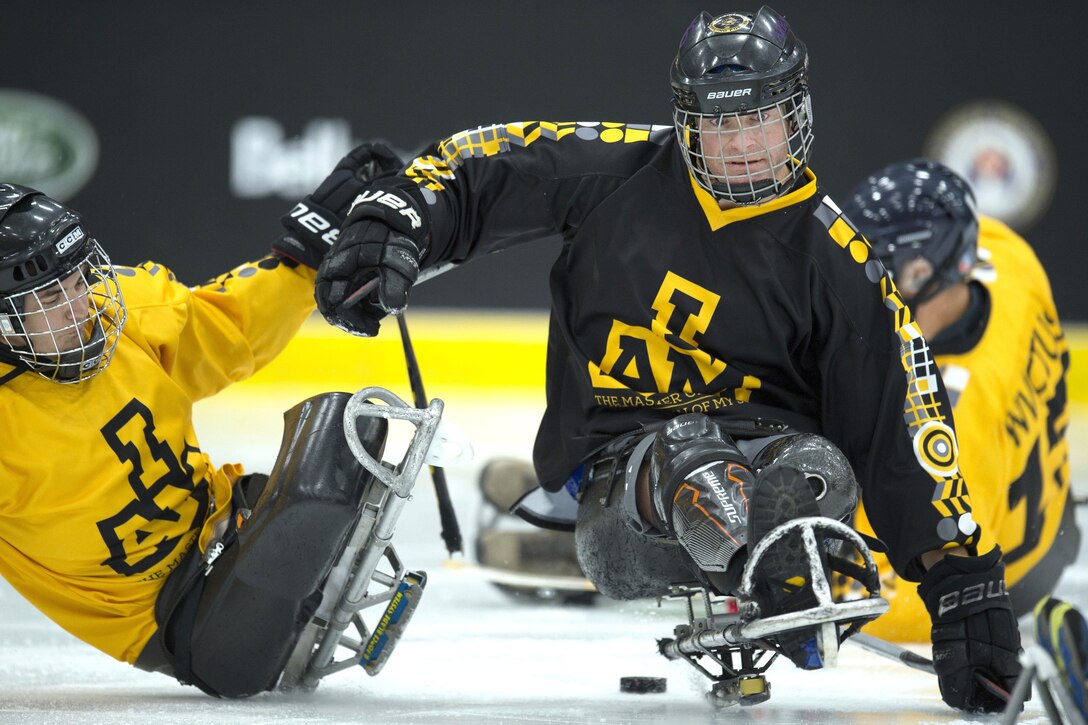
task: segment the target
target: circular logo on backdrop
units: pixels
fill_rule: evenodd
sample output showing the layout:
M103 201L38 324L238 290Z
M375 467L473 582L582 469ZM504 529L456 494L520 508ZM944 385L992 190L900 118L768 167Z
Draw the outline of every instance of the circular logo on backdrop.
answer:
M98 139L93 127L80 113L59 101L43 95L19 90L0 88L0 181L23 184L39 190L60 201L70 198L91 178L98 162Z
M1028 230L1048 209L1056 186L1057 164L1053 143L1039 122L1024 110L1008 102L999 100L976 100L955 108L936 124L925 144L924 155L945 164L966 179L972 187L981 213L997 218L1022 232Z

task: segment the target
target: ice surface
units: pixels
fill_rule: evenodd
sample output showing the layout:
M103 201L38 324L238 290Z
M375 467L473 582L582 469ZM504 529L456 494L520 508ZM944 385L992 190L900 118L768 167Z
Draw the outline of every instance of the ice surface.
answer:
M780 658L768 671L773 697L758 707L716 710L703 699L711 683L684 662L669 662L657 654L655 643L686 618L679 602L599 602L591 607L517 603L485 582L469 566L447 567L430 480L423 475L398 527L395 546L409 567L428 570L428 587L402 642L379 675L371 679L360 667L330 676L310 695L270 693L242 701L219 701L160 675L148 674L115 661L65 634L0 581L0 723L101 723L108 725L162 723L221 725L236 723L692 723L715 722L874 724L996 722L996 717L968 716L948 709L939 698L935 678L847 644L835 669L804 673ZM447 414L470 434L479 455L475 463L447 471L466 540L467 562L479 503L474 480L480 464L493 455L528 456L540 409L536 403L465 395L445 395ZM286 392L272 396L232 395L201 405L197 420L203 446L218 461L240 460L253 470L269 470L280 438L280 412L296 400ZM619 692L619 678L631 675L668 677L667 693L638 695ZM1058 591L1072 602L1088 607L1088 576L1076 569L1065 576ZM1022 723L1048 722L1037 696L1019 718ZM1081 441L1086 415L1076 416L1072 433ZM1086 481L1081 461L1074 458L1074 481Z

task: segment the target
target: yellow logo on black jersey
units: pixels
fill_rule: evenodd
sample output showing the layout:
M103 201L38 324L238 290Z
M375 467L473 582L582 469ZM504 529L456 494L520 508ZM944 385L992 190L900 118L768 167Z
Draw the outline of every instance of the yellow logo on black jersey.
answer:
M669 271L650 306L657 313L647 328L614 320L607 340L605 352L599 363L590 362L588 368L593 386L602 391L595 396L597 404L609 407L654 407L686 411L703 412L748 401L753 390L762 386L758 378L738 371L700 349L698 338L708 327L720 301L720 296Z

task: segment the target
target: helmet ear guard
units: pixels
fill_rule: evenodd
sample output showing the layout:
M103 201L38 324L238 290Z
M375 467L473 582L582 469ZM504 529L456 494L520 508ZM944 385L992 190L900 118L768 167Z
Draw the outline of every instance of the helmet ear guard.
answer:
M18 313L10 315L0 311L0 335L12 335L21 334L21 329L17 330L13 321L18 319Z

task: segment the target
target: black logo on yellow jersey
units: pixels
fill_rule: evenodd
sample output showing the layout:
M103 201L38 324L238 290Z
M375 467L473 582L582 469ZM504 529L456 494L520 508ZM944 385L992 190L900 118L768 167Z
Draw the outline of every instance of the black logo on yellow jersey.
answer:
M208 513L209 495L206 481L194 482L194 467L183 458L196 449L187 448L180 459L165 441L159 439L151 410L138 400L133 399L101 429L102 435L121 463L129 466L128 482L135 497L117 513L96 523L110 554L103 564L125 577L142 574L164 562L189 532L201 527Z

